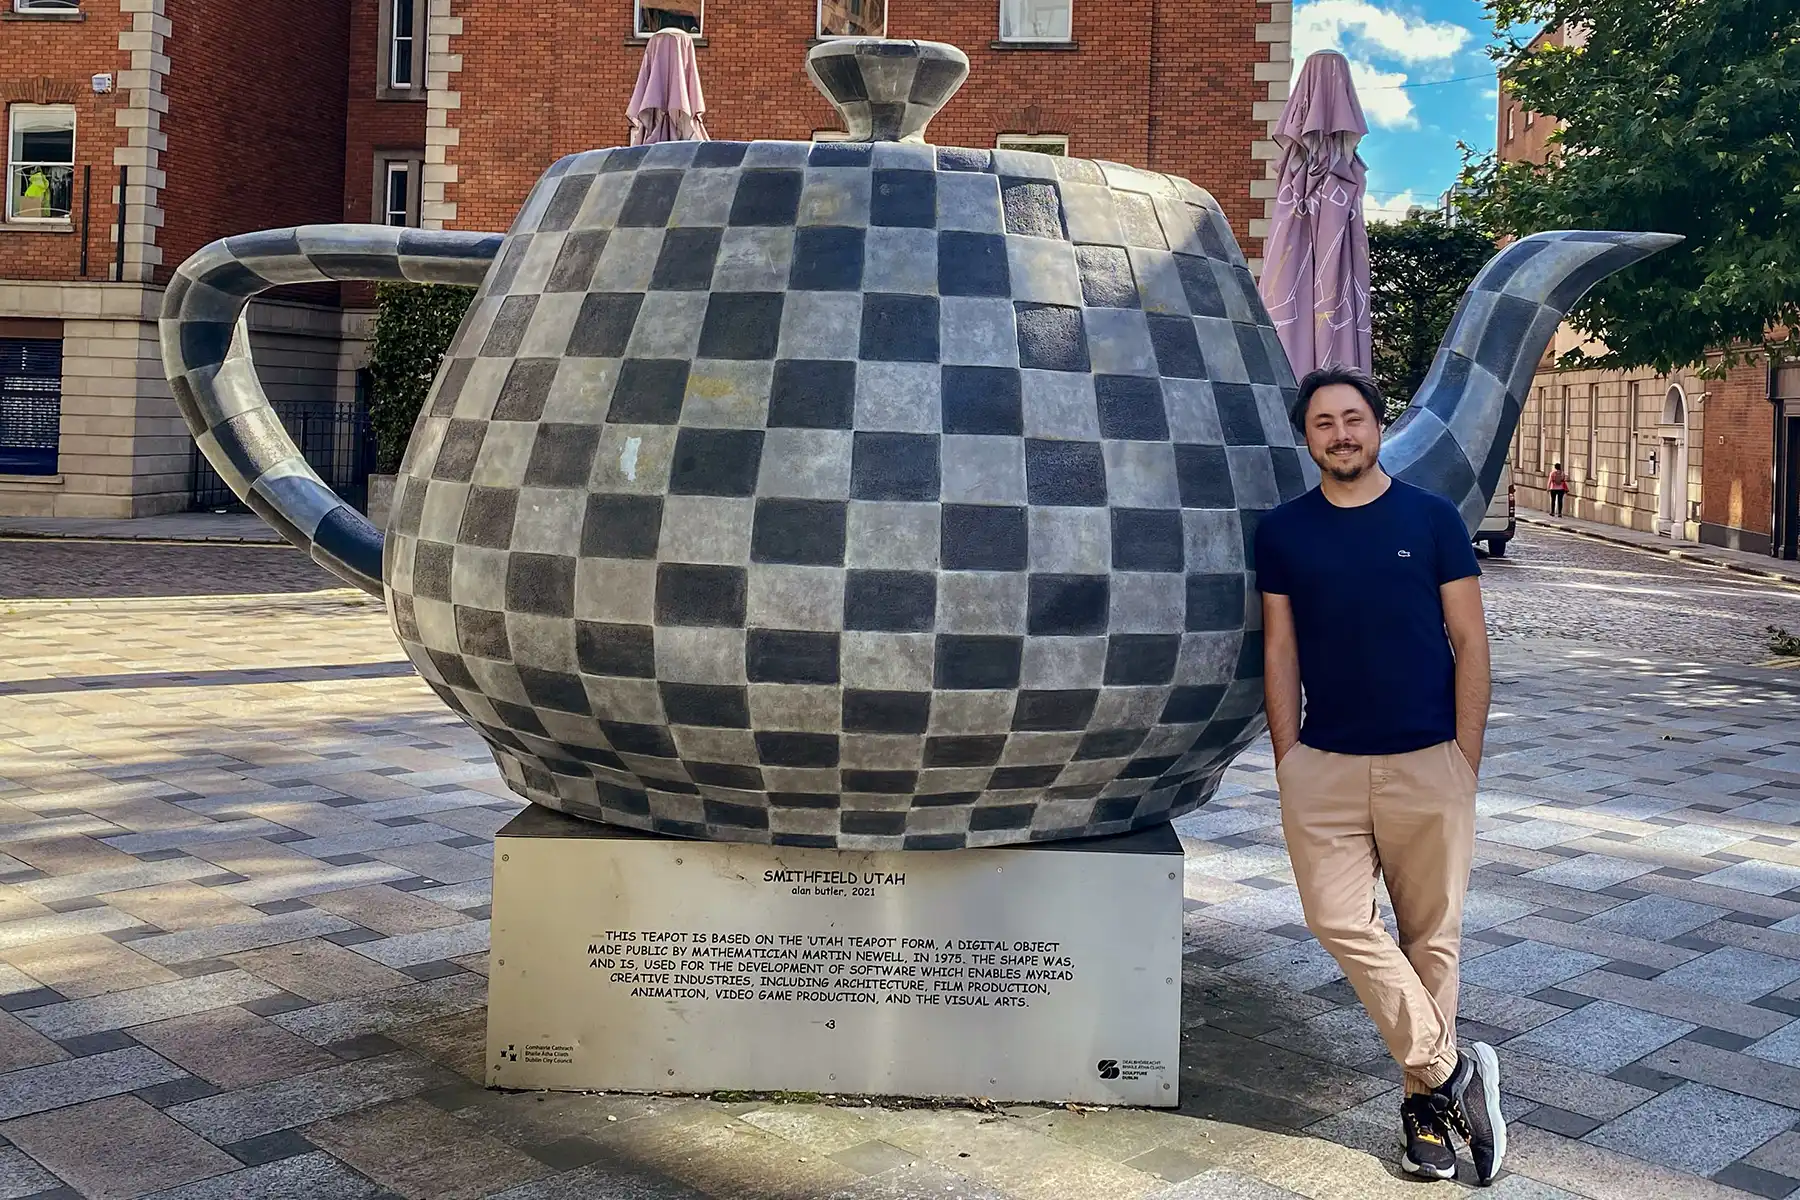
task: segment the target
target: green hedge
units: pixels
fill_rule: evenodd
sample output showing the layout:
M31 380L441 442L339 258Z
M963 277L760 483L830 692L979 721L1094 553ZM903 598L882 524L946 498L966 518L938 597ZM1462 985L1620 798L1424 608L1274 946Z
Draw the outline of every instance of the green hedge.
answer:
M382 284L377 289L378 310L371 361L371 418L378 444L377 469L382 474L396 473L419 413L443 358L471 302L475 289L448 285Z

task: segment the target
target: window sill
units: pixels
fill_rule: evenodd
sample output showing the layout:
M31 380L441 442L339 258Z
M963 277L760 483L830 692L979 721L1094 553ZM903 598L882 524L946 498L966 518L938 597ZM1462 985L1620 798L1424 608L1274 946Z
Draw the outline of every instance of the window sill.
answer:
M625 46L634 46L640 49L647 45L651 35L645 34L641 35L626 35L624 41ZM690 39L695 48L706 48L709 44L708 39L703 36L692 35Z
M64 220L38 221L23 221L16 220L0 222L0 233L34 233L71 234L75 232L75 227L72 221Z
M884 40L886 35L858 34L848 34L846 35L817 35L807 42L809 47L830 43L863 40Z
M376 91L376 99L383 102L420 103L425 102L427 97L425 88L415 88L399 89L378 85Z
M87 14L83 11L78 10L71 12L43 11L21 12L12 11L0 13L0 21L35 21L73 23L86 22Z
M11 487L23 485L60 486L65 482L63 474L46 475L24 474L10 474L0 473L0 487Z
M1000 51L1058 51L1065 52L1078 51L1080 47L1077 41L993 40L989 45L990 49Z

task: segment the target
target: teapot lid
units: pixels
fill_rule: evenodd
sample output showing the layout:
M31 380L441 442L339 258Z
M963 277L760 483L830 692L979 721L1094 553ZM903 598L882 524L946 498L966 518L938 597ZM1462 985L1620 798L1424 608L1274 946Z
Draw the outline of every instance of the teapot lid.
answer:
M838 111L852 142L894 141L923 144L926 125L966 80L971 66L965 53L953 45L929 41L863 38L825 41L808 52L806 67L810 79Z

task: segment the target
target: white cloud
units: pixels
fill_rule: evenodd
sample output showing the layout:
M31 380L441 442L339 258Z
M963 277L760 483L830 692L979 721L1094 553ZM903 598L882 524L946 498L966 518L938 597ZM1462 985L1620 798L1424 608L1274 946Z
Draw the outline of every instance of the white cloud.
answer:
M1409 82L1408 73L1375 67L1374 58L1417 64L1447 62L1473 39L1471 31L1449 22L1434 22L1385 9L1366 0L1313 0L1295 5L1293 16L1292 51L1296 75L1306 56L1321 50L1339 50L1349 60L1352 77L1365 113L1373 127L1412 128L1418 124L1411 95L1401 88Z
M1366 0L1314 0L1294 6L1292 43L1295 62L1320 49L1361 50L1365 56L1378 56L1412 64L1433 62L1451 58L1473 39L1472 31L1450 22L1434 22L1385 9Z
M1366 192L1363 201L1363 213L1366 222L1404 220L1409 210L1420 203L1412 190L1408 190L1390 195L1384 200L1371 191Z
M1408 78L1405 73L1382 71L1366 61L1351 59L1349 63L1353 82L1364 113L1372 127L1405 128L1416 127L1418 123L1410 93L1402 88Z

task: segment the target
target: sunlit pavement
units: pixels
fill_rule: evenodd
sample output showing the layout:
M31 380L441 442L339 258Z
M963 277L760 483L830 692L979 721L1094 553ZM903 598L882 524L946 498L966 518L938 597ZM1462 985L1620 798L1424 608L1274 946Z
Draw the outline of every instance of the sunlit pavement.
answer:
M0 541L0 596L0 625L0 1136L0 1197L702 1197L813 1200L1357 1197L1421 1194L1396 1171L1398 1078L1334 965L1305 932L1281 840L1266 747L1243 756L1215 803L1179 823L1189 853L1182 1107L1174 1112L895 1107L749 1100L489 1093L480 1087L491 835L518 807L475 738L412 676L375 601L344 589L284 548ZM1800 672L1764 668L1767 624L1800 630L1800 589L1530 529L1502 562L1485 561L1498 679L1465 941L1464 1034L1499 1046L1514 1132L1499 1198L1788 1196L1800 1184Z

